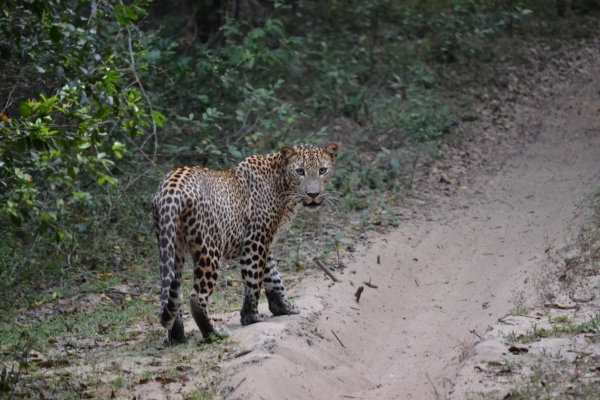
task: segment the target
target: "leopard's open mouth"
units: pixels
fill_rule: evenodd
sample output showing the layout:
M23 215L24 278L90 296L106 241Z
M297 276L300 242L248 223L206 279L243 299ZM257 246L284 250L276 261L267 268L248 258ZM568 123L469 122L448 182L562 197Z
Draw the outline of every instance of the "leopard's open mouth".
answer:
M318 203L314 201L313 201L309 203L305 202L303 202L304 207L309 210L315 210L319 208L322 204L323 203Z

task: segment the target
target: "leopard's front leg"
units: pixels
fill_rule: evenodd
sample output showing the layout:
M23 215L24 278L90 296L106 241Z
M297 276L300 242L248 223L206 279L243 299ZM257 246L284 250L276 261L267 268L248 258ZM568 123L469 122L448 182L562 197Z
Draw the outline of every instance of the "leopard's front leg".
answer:
M283 282L276 268L276 265L272 255L268 255L266 267L264 271L263 284L269 304L269 310L276 316L281 315L300 314L300 309L295 304L287 299L286 292Z

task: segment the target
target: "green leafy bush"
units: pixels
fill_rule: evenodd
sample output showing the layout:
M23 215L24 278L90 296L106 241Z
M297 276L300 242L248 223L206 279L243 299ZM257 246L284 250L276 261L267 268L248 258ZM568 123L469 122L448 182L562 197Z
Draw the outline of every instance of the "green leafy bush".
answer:
M118 46L111 47L109 40L99 32L112 33L110 28L119 29L115 21L100 25L83 25L82 16L69 8L69 3L32 1L18 4L10 2L0 18L2 29L2 47L8 51L2 71L4 80L14 85L0 127L0 183L3 187L0 197L0 212L9 216L14 226L20 226L29 221L36 221L41 233L51 229L59 242L66 235L60 224L61 216L89 206L91 195L85 188L95 181L100 185L117 183L112 171L113 163L127 154L125 140L132 141L146 133L151 123L139 86L131 85L132 75L127 51ZM138 6L116 8L106 7L97 10L97 19L116 17L121 24L127 24L144 10ZM155 114L156 120L160 121L160 114Z
M440 95L451 71L482 65L496 59L491 42L502 33L519 33L519 26L541 2L521 0L494 2L479 0L428 1L346 0L331 2L263 2L268 16L255 21L234 18L228 2L222 2L220 27L206 42L188 42L185 30L191 17L167 0L138 0L98 2L67 0L0 0L0 114L0 225L8 236L0 244L0 276L7 283L20 271L42 271L53 274L72 266L94 269L115 268L147 254L152 246L150 204L154 189L166 171L176 165L193 164L226 169L248 155L273 151L285 144L318 143L340 119L353 126L348 139L355 147L343 149L333 185L346 199L343 210L361 210L369 206L366 191L410 188L412 166L424 149L434 149L457 122L455 107Z

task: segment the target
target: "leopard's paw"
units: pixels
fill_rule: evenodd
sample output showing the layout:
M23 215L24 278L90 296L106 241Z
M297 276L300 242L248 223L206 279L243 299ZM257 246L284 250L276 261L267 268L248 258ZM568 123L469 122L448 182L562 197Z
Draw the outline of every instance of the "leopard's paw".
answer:
M276 316L284 315L299 314L300 310L295 303L291 302L285 297L281 296L281 294L276 292L267 293L269 305L269 310Z
M267 322L269 321L269 317L263 314L249 314L245 315L241 315L241 324L244 325L248 325L260 322Z

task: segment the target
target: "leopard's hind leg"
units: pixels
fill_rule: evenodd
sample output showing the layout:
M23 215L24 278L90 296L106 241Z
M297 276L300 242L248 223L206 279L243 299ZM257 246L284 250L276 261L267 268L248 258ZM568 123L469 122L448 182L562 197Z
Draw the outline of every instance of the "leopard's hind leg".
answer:
M220 264L220 252L216 243L212 240L208 243L204 243L199 235L190 245L190 252L194 260L194 282L192 291L190 295L190 305L191 313L204 338L207 338L213 335L220 337L229 337L231 334L226 326L216 326L208 313L208 299L216 286Z
M167 203L164 198L155 199L153 210L156 234L158 242L161 267L161 300L160 323L168 330L168 338L170 342L181 342L185 338L181 311L182 295L181 279L184 260L184 255L185 248L176 230L178 225L179 217L179 208L176 204L172 206L170 204L173 200Z
M176 243L175 270L175 279L181 282L184 267L186 247L182 236L178 234ZM185 340L185 336L183 320L183 308L180 306L178 314L169 333L169 341L172 343L180 343ZM181 285L180 285L178 293L179 302L182 303L183 299L183 295Z

